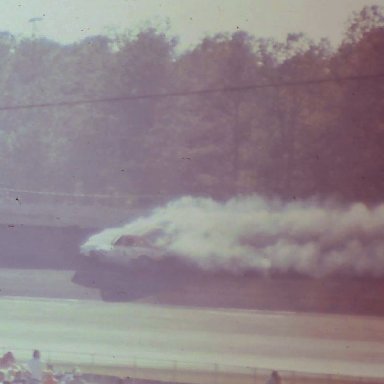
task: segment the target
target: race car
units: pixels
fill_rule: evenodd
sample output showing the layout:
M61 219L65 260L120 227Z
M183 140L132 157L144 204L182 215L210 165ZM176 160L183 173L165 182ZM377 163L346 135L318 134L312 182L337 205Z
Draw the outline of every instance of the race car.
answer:
M128 234L119 228L105 230L89 238L80 248L82 261L71 281L81 285L100 289L102 298L109 301L118 301L135 299L164 291L172 290L202 273L197 267L173 254L163 246L158 246L158 239L162 235L161 230L153 230L142 235Z

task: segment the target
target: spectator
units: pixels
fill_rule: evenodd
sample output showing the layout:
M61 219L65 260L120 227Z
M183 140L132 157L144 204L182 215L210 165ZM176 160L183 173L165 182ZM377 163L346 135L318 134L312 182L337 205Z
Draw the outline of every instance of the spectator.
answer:
M281 384L281 378L278 372L277 371L273 371L270 376L266 382L266 384Z
M61 375L59 380L60 384L69 384L74 378L73 379L73 374L71 373L65 373Z
M30 373L30 378L31 384L37 384L41 383L42 379L42 373L43 369L42 364L40 360L40 353L38 350L34 350L33 353L33 358L27 362L27 368Z
M54 376L54 374L52 370L48 370L44 373L43 384L57 384L58 382L58 381Z
M16 361L12 353L13 352L6 352L0 359L0 368L8 368L12 366L15 362Z
M68 383L71 384L86 384L86 383L82 378L81 372L79 368L77 368L73 370L73 379Z
M14 378L12 382L12 384L26 384L26 380L23 376L22 372L20 368L16 368L14 371Z
M1 370L0 373L0 384L9 384L10 382L11 381L7 379L7 373Z

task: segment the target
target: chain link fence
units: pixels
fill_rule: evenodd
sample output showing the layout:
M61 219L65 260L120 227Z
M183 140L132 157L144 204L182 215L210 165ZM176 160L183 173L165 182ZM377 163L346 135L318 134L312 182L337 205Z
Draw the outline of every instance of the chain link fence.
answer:
M271 370L257 367L221 364L213 362L204 363L178 360L144 358L132 355L112 355L97 353L82 353L71 351L64 351L42 350L43 361L53 366L55 370L64 371L70 371L75 368L81 368L82 372L89 378L94 377L91 381L104 384L131 383L133 379L149 380L153 382L205 384L261 384L266 382ZM330 374L320 374L283 370L279 370L283 384L323 384L327 383L344 384L364 383L373 384L384 383L384 378L375 378L346 376ZM29 349L3 347L2 352L12 351L19 363L29 360L33 351Z

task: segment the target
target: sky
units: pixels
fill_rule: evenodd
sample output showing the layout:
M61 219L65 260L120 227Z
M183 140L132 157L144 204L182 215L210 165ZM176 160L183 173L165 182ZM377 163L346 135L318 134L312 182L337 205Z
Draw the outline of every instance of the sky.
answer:
M170 36L176 36L179 40L179 49L192 48L205 36L221 32L233 32L239 29L244 30L257 37L272 37L282 41L288 33L304 32L316 41L323 37L328 38L335 47L340 43L348 20L353 11L359 11L366 5L376 4L384 6L384 0L208 0L0 0L0 30L8 31L17 36L31 36L35 29L36 36L44 36L64 44L71 43L93 35L130 31L135 32L145 26L154 26L165 32ZM35 18L39 20L31 22Z

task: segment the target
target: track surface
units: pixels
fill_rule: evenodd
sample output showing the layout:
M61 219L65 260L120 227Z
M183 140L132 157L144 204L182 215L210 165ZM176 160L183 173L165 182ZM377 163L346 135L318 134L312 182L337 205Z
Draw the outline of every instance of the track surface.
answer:
M0 278L3 296L0 300L0 331L3 348L12 347L17 357L25 359L35 347L54 358L88 363L92 359L91 354L96 354L93 358L117 364L129 364L135 360L150 366L169 365L176 360L180 366L186 361L201 369L218 362L220 369L232 370L234 366L283 369L332 374L344 374L360 376L384 377L384 319L372 317L279 313L243 310L178 308L143 303L125 303L113 304L100 301L97 294L92 290L65 284L71 272L25 271L1 270ZM29 291L33 299L26 297ZM24 275L24 284L19 278ZM73 299L81 296L81 300Z

